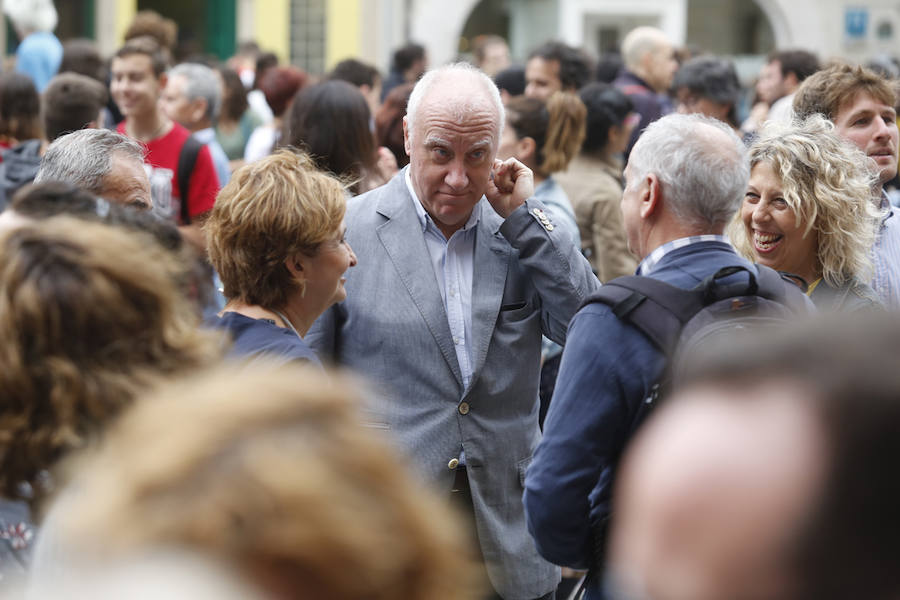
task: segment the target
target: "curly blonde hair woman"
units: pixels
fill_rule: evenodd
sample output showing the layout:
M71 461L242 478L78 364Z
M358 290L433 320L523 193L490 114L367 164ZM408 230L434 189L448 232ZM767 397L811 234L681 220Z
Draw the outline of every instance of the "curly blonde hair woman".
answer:
M729 228L729 234L737 250L749 259L801 278L809 285L808 294L818 308L828 310L852 310L879 305L877 298L866 282L871 278L872 266L870 254L875 238L879 215L871 202L872 176L868 170L865 155L835 134L831 123L818 114L790 125L767 124L750 150L751 174L748 190L740 210Z
M114 557L123 558L158 548L178 548L224 564L273 598L284 600L459 600L477 597L459 523L446 505L411 476L406 465L377 426L367 426L359 409L361 393L342 379L309 366L256 364L238 372L224 367L188 381L174 383L140 402L111 430L102 449L69 466L74 470L72 493L64 494L48 521L58 540L55 557L39 553L40 565L54 565L64 577L81 571L81 560L104 562Z

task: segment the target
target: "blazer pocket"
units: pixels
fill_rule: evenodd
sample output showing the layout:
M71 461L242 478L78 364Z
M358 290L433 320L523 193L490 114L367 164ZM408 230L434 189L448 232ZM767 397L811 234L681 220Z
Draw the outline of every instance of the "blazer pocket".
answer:
M519 301L521 302L516 302L508 304L502 305L500 309L501 312L506 311L514 311L523 308L527 305L527 301Z
M526 301L521 301L501 305L498 317L501 320L509 322L513 322L521 320L525 318L531 314L533 310L532 305Z

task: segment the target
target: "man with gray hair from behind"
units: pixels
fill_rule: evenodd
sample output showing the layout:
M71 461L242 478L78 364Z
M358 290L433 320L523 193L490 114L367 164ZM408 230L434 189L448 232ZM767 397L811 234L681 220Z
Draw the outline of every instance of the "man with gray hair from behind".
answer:
M586 304L570 322L557 385L544 425L544 435L526 476L524 500L528 525L540 552L549 562L577 569L590 569L586 598L603 598L601 588L606 525L610 517L610 500L619 456L641 419L643 400L652 397L668 363L666 354L629 320L623 301L614 308L598 301ZM621 203L628 247L641 262L636 273L688 291L725 267L742 267L757 275L755 267L736 253L723 234L726 224L739 206L748 187L749 169L745 147L729 126L702 115L671 114L651 124L635 145L625 170L626 185ZM802 304L802 292L791 284L778 282ZM740 273L742 283L748 274Z
M193 137L203 144L208 146L221 188L230 181L230 170L228 157L215 137L214 123L218 116L221 105L223 85L216 71L205 65L197 63L182 63L169 70L166 84L161 96L160 103L163 111L168 118L179 123L190 131Z
M104 129L83 129L60 137L51 143L44 155L34 182L57 181L67 182L110 201L144 210L152 208L150 181L143 163L144 151L139 143L123 135Z

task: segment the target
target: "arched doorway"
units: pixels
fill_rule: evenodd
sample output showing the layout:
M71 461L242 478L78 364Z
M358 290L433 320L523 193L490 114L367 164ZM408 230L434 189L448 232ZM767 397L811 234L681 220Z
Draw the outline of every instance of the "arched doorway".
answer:
M749 2L745 0L689 0L688 5L686 40L687 45L694 47L701 51L722 55L736 56L745 55L765 55L776 47L776 37L770 18L757 2Z
M510 15L508 3L504 0L481 0L472 10L463 26L460 36L458 49L461 54L470 53L473 40L477 37L483 35L497 35L507 40L509 39Z

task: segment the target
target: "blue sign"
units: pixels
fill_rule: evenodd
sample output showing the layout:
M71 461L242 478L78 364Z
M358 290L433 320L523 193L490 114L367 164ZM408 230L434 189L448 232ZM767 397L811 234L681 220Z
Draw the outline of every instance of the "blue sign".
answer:
M867 35L869 12L867 8L848 8L845 9L845 33L846 37L854 39L864 39Z

